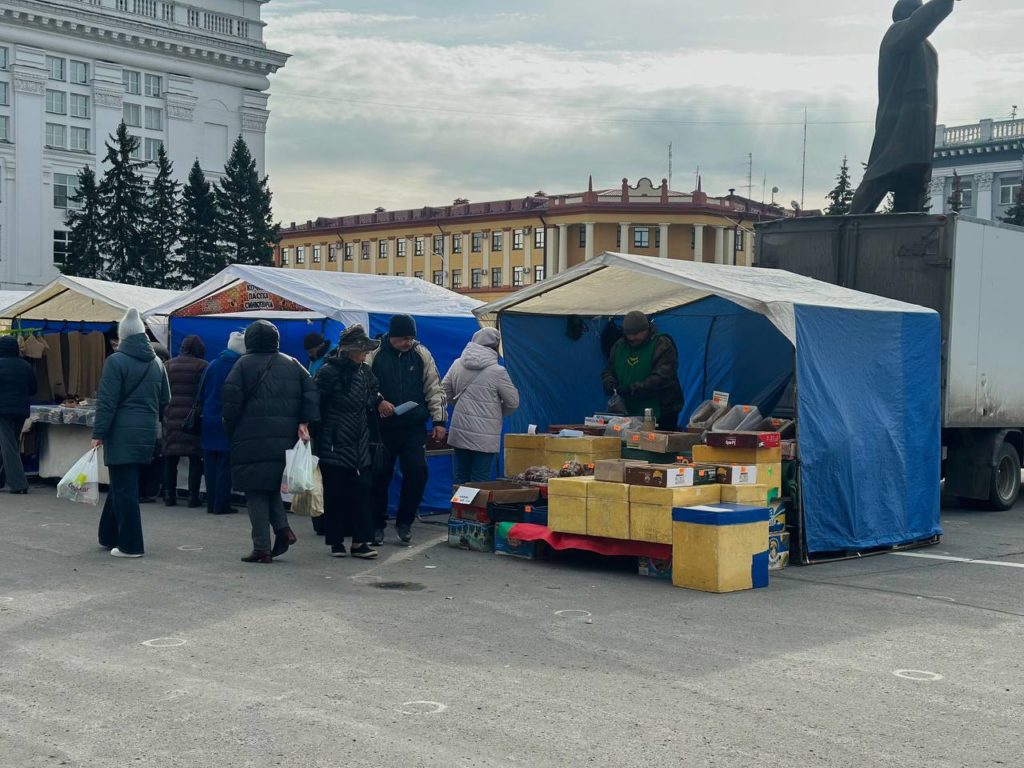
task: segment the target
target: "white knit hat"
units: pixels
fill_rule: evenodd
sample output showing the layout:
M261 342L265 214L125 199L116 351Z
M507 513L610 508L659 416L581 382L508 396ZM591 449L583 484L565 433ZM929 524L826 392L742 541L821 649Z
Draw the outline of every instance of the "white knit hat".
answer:
M126 313L118 325L118 335L121 342L131 336L145 333L145 327L137 309L131 307Z
M240 355L246 354L246 349L244 335L242 332L232 332L230 334L227 346L228 350Z

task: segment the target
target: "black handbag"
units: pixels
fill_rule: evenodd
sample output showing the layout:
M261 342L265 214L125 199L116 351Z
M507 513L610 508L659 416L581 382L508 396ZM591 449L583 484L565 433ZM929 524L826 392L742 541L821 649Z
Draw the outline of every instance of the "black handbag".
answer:
M191 407L189 411L186 415L181 429L187 434L193 436L200 436L202 433L203 390L206 376L209 366L204 370L200 380L198 388Z

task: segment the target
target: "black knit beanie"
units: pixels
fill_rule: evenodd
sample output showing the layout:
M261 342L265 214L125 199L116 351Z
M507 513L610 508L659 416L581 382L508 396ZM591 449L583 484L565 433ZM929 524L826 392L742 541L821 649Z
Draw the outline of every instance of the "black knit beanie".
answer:
M399 314L393 316L390 321L389 330L389 335L396 338L413 337L417 337L417 330L416 323L413 317L405 314Z

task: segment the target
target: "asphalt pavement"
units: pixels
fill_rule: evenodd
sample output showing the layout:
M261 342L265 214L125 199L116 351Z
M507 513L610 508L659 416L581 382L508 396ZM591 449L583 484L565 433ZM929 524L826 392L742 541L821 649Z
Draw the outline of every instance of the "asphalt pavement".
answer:
M0 496L0 766L6 768L128 766L409 766L528 766L535 768L589 766L893 766L1024 766L1024 506L1001 513L944 509L942 544L912 553L785 569L763 590L726 595L696 593L591 560L528 561L448 549L442 525L416 525L412 548L386 543L377 562L332 559L306 519L292 519L301 541L271 566L240 563L250 548L246 516L216 517L182 507L143 506L147 557L119 561L95 545L99 509L58 501L51 488L36 486L28 497Z

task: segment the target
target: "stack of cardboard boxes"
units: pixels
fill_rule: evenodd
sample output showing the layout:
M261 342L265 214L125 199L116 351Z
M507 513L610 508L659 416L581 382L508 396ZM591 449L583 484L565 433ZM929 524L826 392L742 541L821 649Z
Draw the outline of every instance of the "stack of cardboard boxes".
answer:
M557 471L561 470L566 464L576 462L586 466L593 465L596 461L612 458L618 458L621 454L621 441L615 437L585 435L581 437L563 437L547 434L517 434L505 436L504 472L509 478L521 474L531 467L545 467Z

